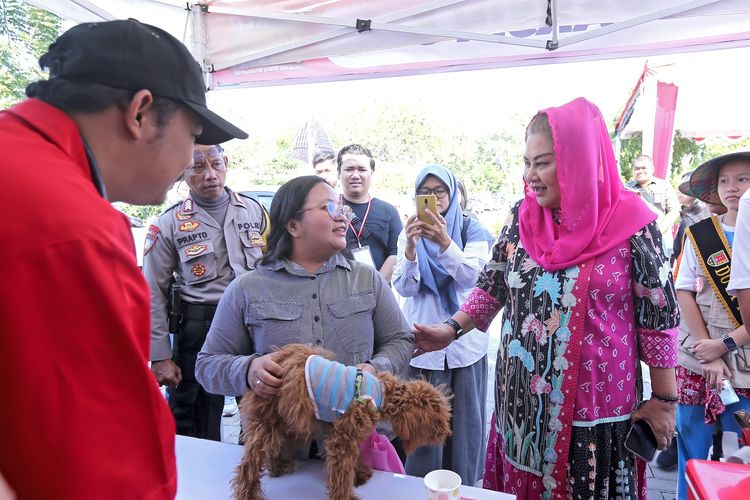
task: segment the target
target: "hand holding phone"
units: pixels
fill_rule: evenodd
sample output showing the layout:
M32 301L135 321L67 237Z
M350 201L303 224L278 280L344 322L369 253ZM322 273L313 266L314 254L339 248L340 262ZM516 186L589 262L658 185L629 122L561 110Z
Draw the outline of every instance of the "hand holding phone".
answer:
M417 195L416 198L418 219L422 222L432 225L436 224L433 218L426 210L429 209L433 214L438 215L437 202L437 198L433 193L428 195Z
M632 424L627 434L624 445L626 449L637 455L648 462L652 461L657 450L657 442L653 431L648 423L644 420L638 420Z

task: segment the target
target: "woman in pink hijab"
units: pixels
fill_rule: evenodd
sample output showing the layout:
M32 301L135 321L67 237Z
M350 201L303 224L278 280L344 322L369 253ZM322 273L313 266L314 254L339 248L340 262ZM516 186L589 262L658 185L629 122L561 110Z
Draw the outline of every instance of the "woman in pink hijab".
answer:
M524 161L525 198L514 206L476 286L458 312L443 325L416 325L417 353L443 348L462 333L475 327L485 331L498 312L504 308L496 377L496 407L485 461L484 487L530 498L646 498L645 462L623 446L631 422L644 419L653 431L660 449L666 447L674 435L676 399L675 375L678 314L669 261L664 254L655 214L633 193L623 187L607 130L599 109L582 97L565 105L540 111L527 127ZM653 395L643 404L636 384L641 360L650 367Z

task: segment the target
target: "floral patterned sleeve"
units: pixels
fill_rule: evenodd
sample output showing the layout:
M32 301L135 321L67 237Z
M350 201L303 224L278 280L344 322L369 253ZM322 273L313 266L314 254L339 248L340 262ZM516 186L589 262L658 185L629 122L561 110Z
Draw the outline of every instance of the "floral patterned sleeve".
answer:
M486 331L492 321L505 304L507 293L505 276L509 259L508 254L509 249L514 250L516 244L509 241L508 234L511 226L516 223L518 205L516 205L509 215L497 241L493 246L491 258L484 267L480 274L476 284L465 301L459 309L470 316L477 328L482 331Z
M631 239L631 276L633 289L636 329L640 359L650 366L660 368L671 368L677 366L677 343L679 315L669 259L664 254L661 235L655 222L652 222L634 235Z

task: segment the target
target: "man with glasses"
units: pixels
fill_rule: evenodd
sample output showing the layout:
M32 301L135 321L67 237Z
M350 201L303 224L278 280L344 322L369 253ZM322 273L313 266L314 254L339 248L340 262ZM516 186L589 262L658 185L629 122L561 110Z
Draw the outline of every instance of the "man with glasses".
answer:
M207 109L201 68L184 45L164 30L131 20L79 24L60 35L38 62L50 76L26 87L28 99L0 113L0 169L3 173L0 195L3 204L5 245L0 246L0 261L11 273L0 285L0 379L3 385L3 409L0 413L0 473L18 498L95 499L116 497L174 499L176 490L174 422L148 367L149 306L148 288L136 263L129 220L110 203L161 204L172 184L190 162L194 143L214 144L248 135Z
M182 176L190 190L189 196L168 209L151 225L145 242L143 271L151 289L151 368L160 384L167 386L169 405L176 421L178 434L219 441L224 395L208 394L195 379L196 357L204 342L219 300L230 282L236 277L254 269L262 253L269 227L267 214L260 203L225 187L228 161L220 146L195 146L192 164ZM170 345L169 333L174 334L174 342Z
M337 156L338 173L343 194L342 201L353 209L354 219L348 224L347 237L347 246L351 251L355 260L369 264L376 268L386 281L390 284L396 259L398 237L403 227L398 211L393 205L370 195L371 185L375 167L373 156L369 149L361 145L351 144L341 149Z

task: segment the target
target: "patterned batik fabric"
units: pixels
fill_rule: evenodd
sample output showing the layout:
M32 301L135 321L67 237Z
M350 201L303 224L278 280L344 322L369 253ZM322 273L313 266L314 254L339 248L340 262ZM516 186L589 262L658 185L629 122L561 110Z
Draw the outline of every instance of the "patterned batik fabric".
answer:
M476 288L462 308L478 325L490 323L494 312L505 306L501 328L501 345L498 354L496 386L496 431L501 446L495 451L504 455L495 459L540 480L542 498L562 498L567 496L569 454L575 426L589 429L618 422L625 426L637 402L635 383L638 357L653 366L674 366L676 349L676 302L668 262L662 251L659 230L651 224L620 245L588 262L556 272L547 272L534 262L520 244L514 210L493 251L493 258L481 275ZM639 348L644 344L657 345L658 357ZM632 459L625 466L632 468Z
M572 434L569 464L567 471L567 487L566 498L579 499L620 499L647 498L647 492L645 477L646 465L643 460L635 458L623 445L629 426L629 422L616 422L592 427L575 427ZM495 422L493 418L486 454L483 488L510 493L519 498L531 499L542 498L544 494L542 478L519 469L510 463L502 452L505 448L502 439L495 430Z
M679 404L686 405L705 406L705 412L704 420L706 424L710 425L716 422L719 416L725 412L726 408L722 401L719 393L714 386L707 383L705 377L694 373L679 365L676 370ZM744 388L734 388L735 392L739 395L750 399L750 389Z

